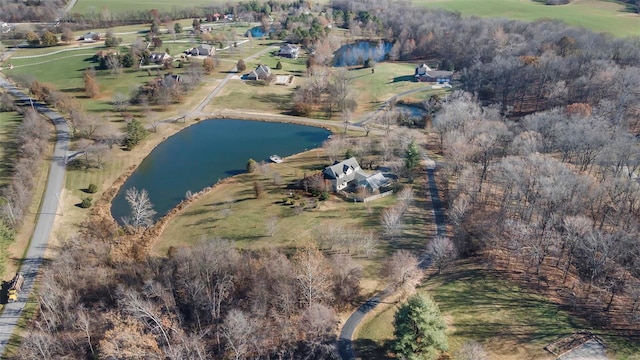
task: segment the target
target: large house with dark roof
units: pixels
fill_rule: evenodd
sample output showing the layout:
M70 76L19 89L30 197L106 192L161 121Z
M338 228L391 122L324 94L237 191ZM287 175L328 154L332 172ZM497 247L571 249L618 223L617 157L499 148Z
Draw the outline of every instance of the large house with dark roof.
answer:
M246 77L247 80L267 80L271 74L271 71L269 67L265 65L258 65L255 70L252 70Z
M279 49L278 56L280 56L294 59L298 58L299 54L299 47L295 45L291 44L286 44Z
M333 165L325 167L323 171L323 177L331 184L333 192L337 192L352 187L354 190L364 186L368 191L372 193L389 184L388 179L384 177L382 173L377 173L370 175L362 170L356 159L353 157L340 162L336 161Z

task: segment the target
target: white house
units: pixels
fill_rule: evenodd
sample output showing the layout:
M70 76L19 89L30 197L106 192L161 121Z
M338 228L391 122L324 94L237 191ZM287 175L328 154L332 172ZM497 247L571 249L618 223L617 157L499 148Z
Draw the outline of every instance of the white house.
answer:
M194 56L213 56L215 53L215 49L212 45L206 44L201 44L197 47L192 48L187 52L190 54Z

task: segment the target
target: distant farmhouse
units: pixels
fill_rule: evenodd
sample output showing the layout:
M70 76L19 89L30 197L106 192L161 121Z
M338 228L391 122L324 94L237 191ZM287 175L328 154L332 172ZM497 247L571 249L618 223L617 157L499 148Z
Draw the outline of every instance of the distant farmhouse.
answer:
M98 32L89 32L85 34L80 36L79 40L85 41L87 42L96 41L100 40L101 34Z
M295 45L291 44L286 44L279 49L278 56L280 56L294 59L298 58L299 54L299 47Z
M154 52L149 55L149 61L150 63L154 63L161 64L167 61L172 59L171 55L165 52Z
M251 71L246 77L247 80L267 80L271 75L271 70L268 66L264 65L258 65L256 69Z
M368 192L373 193L389 185L389 180L380 172L370 175L362 170L356 159L353 157L340 162L336 161L333 165L325 167L323 171L323 176L331 185L333 191L336 192L344 190L356 191L364 187Z
M453 71L448 71L434 70L424 63L415 68L415 75L416 81L423 82L436 82L441 84L448 83L451 81L453 75Z
M215 55L215 49L212 45L206 44L201 44L197 47L195 47L185 51L189 54L193 56L211 56Z

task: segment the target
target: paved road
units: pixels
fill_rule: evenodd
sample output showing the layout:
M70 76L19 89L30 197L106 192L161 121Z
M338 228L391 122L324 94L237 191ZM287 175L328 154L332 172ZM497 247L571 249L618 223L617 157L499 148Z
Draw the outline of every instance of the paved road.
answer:
M368 300L362 305L347 319L340 332L338 340L338 348L340 356L344 360L355 360L356 356L352 341L353 336L356 329L367 313L374 309L384 298L391 294L391 290L388 288ZM435 178L435 161L428 159L427 173L428 181L427 185L431 198L433 209L437 236L446 236L446 226L445 215L439 195ZM427 267L430 259L426 258L421 262L421 267Z
M0 357L4 352L7 344L16 327L18 320L31 292L48 243L55 218L58 214L58 199L64 183L65 171L65 163L69 142L69 129L64 119L60 115L43 104L34 101L28 96L14 87L0 76L0 86L6 89L20 102L33 105L36 109L53 122L56 128L57 138L45 191L35 229L25 257L19 271L23 273L25 277L24 287L20 294L17 302L6 304L0 316Z

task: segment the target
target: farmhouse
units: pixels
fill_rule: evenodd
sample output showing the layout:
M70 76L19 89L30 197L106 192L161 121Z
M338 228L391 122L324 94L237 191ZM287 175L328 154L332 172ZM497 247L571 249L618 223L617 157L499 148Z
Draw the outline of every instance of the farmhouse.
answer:
M172 59L171 55L165 52L154 52L149 55L149 60L150 64L152 62L157 63L159 64Z
M415 68L415 75L416 81L423 82L428 82L449 83L453 75L453 71L448 71L434 70L424 63Z
M355 158L353 157L340 162L336 161L333 165L325 167L323 171L323 177L331 184L333 192L337 192L345 189L349 187L355 190L364 186L369 192L374 192L389 184L388 179L384 177L382 173L377 173L370 175L363 171Z
M287 44L283 46L279 49L278 55L280 56L294 59L298 58L299 52L299 47L295 45L291 44Z
M213 56L215 53L215 49L212 45L206 44L201 44L197 47L192 48L188 50L187 49L187 53L193 56Z
M80 36L79 40L88 41L95 41L100 40L100 38L101 34L98 32L89 32L85 34Z
M269 67L265 65L258 65L256 69L251 71L246 77L247 80L264 80L268 79L271 74L271 71Z

